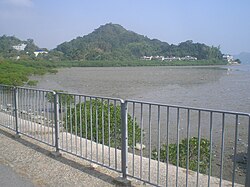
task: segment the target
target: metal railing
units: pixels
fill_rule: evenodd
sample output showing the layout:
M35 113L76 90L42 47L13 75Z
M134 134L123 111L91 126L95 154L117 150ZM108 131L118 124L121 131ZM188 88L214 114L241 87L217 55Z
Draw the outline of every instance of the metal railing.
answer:
M93 96L89 96L77 94L68 94L61 92L57 93L58 99L58 105L59 111L58 115L59 125L59 149L81 157L90 161L117 171L121 172L121 139L121 122L121 106L123 103L122 99L108 98Z
M131 100L127 100L128 106L128 113L131 113L133 119L138 119L138 123L141 129L141 135L137 144L138 150L133 147L131 149L132 154L131 163L128 167L129 169L128 175L143 181L162 186L177 186L185 184L187 186L209 186L218 182L220 187L228 184L226 180L232 181L232 187L236 183L244 183L242 175L246 174L240 173L239 164L246 165L244 158L247 154L249 119L249 114L226 111L213 110L198 108L168 105L157 103L144 102ZM131 140L135 142L135 135L133 135ZM134 166L140 164L139 168ZM194 162L197 165L193 166ZM174 153L176 155L169 155Z
M250 141L249 135L250 115L246 113L177 106L131 100L122 101L122 99L75 94L45 90L0 85L0 125L49 145L55 147L57 152L61 150L77 156L107 168L120 172L124 178L131 177L153 185L162 186L204 186L223 185L238 186L242 185L250 186L250 167L247 163L250 151L248 145Z

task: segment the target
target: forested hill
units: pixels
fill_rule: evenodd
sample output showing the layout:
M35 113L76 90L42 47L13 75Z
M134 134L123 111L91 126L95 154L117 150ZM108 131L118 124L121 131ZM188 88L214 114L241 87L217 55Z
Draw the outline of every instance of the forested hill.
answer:
M215 47L211 47L204 44L198 43L194 43L190 40L183 42L178 45L169 44L156 39L150 39L147 37L128 30L117 24L108 23L108 24L100 26L99 28L95 30L91 33L82 37L78 37L68 42L65 42L57 46L58 47L53 50L62 52L67 59L74 60L115 60L138 59L144 56L161 56L170 57L174 56L178 57L191 56L196 57L198 60L203 59L222 59L222 54L219 48Z

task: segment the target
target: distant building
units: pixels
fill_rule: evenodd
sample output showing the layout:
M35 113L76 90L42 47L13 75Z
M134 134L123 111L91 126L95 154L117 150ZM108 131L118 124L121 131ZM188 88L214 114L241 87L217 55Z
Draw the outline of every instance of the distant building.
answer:
M153 56L148 56L150 57L146 56L143 56L142 59L145 60L152 60Z
M48 52L44 50L40 49L38 51L37 49L34 53L36 57L40 54L47 54Z
M181 60L189 60L190 61L197 60L197 58L196 57L188 56L184 56L186 57L182 57Z
M224 60L228 61L228 63L234 61L234 60L233 56L228 54L224 54L223 57Z
M195 57L190 56L180 57L174 57L176 56L171 57L157 56L144 56L140 59L147 60L158 60L165 61L163 60L168 61L178 61L182 60L187 61L193 61L198 59Z
M151 59L162 60L163 61L164 60L164 56L155 56Z
M15 46L11 46L18 51L23 51L27 45L28 44L23 44L25 43L17 45Z
M224 54L223 57L223 59L227 61L229 65L230 64L240 64L235 60L234 60L233 56L228 54Z

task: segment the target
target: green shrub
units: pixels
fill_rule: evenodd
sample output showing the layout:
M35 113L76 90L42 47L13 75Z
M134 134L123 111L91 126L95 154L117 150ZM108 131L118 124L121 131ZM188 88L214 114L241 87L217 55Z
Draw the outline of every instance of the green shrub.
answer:
M205 174L207 173L209 168L210 148L210 141L206 139L202 138L200 140L200 156L199 169L200 173L204 173ZM197 171L198 161L198 139L197 137L193 137L189 139L189 169L192 170ZM179 166L185 168L186 168L187 155L188 141L186 138L179 143ZM169 144L168 148L169 152L169 163L174 164L172 165L177 165L177 144ZM167 147L165 144L161 146L160 151L160 161L165 162L166 162L167 154ZM157 151L155 148L152 152L152 156L153 160L158 158Z
M94 99L86 102L85 103L77 104L75 108L71 108L68 105L67 113L68 111L67 117L63 120L66 121L67 119L67 128L64 122L64 126L68 131L72 131L72 133L76 133L79 137L82 128L82 132L81 136L86 138L91 139L96 142L114 147L120 148L121 146L122 127L121 126L121 106L119 105L115 106L113 103L109 103L109 104L105 101L102 102L101 100ZM128 145L133 147L133 124L134 122L135 134L135 143L139 142L141 135L141 130L136 121L133 121L132 117L128 113ZM81 124L80 121L80 110L81 112ZM72 130L71 128L69 124L72 124ZM76 113L74 112L76 108Z

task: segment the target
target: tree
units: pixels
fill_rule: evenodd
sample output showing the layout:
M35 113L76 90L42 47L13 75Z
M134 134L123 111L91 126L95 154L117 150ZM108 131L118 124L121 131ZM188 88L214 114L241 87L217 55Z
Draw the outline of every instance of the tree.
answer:
M27 39L27 41L25 43L27 44L25 48L25 52L27 52L33 54L33 52L37 50L38 48L35 44L33 39Z

